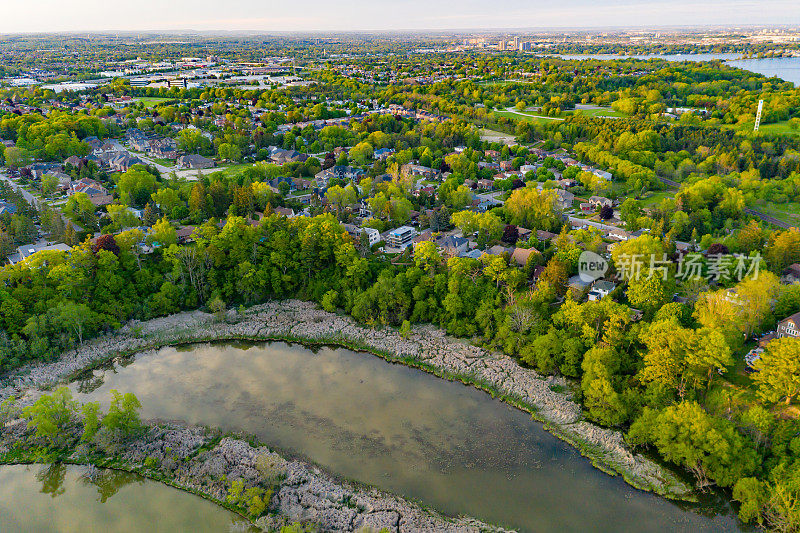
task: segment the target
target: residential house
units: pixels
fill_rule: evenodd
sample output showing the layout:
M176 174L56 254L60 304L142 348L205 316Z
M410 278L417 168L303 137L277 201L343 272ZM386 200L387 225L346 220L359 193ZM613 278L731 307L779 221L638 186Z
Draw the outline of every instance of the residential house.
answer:
M589 171L596 176L606 181L612 181L613 179L613 175L609 172L593 168Z
M71 183L69 194L73 195L77 193L86 193L93 205L97 207L110 204L114 201L112 195L101 185L97 182L88 178L85 178Z
M521 268L526 266L531 256L535 256L540 255L540 252L534 248L527 249L523 248L516 248L511 256L511 261Z
M514 250L511 248L505 247L501 245L495 245L486 250L486 254L493 255L498 255L511 254Z
M795 263L787 267L783 272L782 281L787 284L800 283L800 263Z
M387 235L386 241L388 245L394 248L405 248L411 245L416 234L415 229L409 226L402 226L389 232Z
M308 159L308 155L295 150L274 149L270 155L272 161L277 164L282 165L291 162L304 162Z
M558 208L562 210L566 210L572 208L575 196L573 193L560 189L554 189L556 196L556 203Z
M292 181L295 190L305 190L311 187L311 181L307 179L299 178L293 178Z
M118 146L109 142L105 142L98 147L93 150L94 155L99 156L103 154L115 152L119 151Z
M211 159L209 159L197 154L187 154L177 158L177 167L184 169L205 169L215 167L215 162Z
M416 164L409 163L401 166L401 171L404 175L422 177L422 178L431 179L438 177L440 171L428 167Z
M295 216L293 209L289 208L281 207L277 207L273 210L275 214L288 218L294 218Z
M554 233L542 230L536 230L537 238L539 241L546 242L551 240L557 237L558 235Z
M590 205L595 209L599 209L603 207L610 207L613 205L613 201L611 199L599 196L591 196L588 201L589 205Z
M443 254L452 257L458 257L461 253L466 252L469 246L469 242L466 238L453 236L447 235L449 236L441 236L434 241L437 246L441 249Z
M17 212L17 208L14 204L7 202L3 200L0 200L0 216L7 213L12 215Z
M144 163L139 158L132 156L127 152L114 152L107 162L108 166L114 171L125 172L134 165Z
M26 244L18 247L17 252L7 259L13 264L20 262L41 251L59 251L69 253L71 252L71 247L62 243L53 244L45 243L46 244L39 243L35 244Z
M381 238L380 233L377 229L366 227L359 227L352 224L341 224L344 228L353 239L360 239L362 234L366 234L368 239L369 246L372 246L380 242Z
M50 174L57 170L61 170L61 165L57 163L38 162L28 165L26 168L30 170L32 175L37 178L41 178L42 175L46 174Z
M71 165L73 167L78 168L84 160L80 157L75 155L73 155L64 160L63 164L65 168L67 165Z
M195 230L195 226L183 226L176 229L176 236L178 244L184 244L188 243L193 242L194 238L193 235Z
M776 329L776 338L781 338L785 337L794 338L800 338L800 311L780 321Z
M314 176L317 181L317 185L322 188L327 188L330 180L336 178L346 182L353 181L358 182L365 175L365 171L356 167L341 165L336 165L321 171Z
M384 160L396 152L394 149L386 148L381 148L373 151L375 152L373 154L375 159L380 160Z
M371 218L373 214L372 210L368 203L366 199L362 198L359 203L359 215L362 219Z
M91 136L86 138L81 141L89 145L92 151L99 151L104 143L95 136Z
M603 280L598 280L594 282L589 293L588 294L588 298L590 301L599 300L608 295L616 288L615 284L609 281Z
M414 236L413 243L414 247L423 242L432 240L432 232L430 229L426 229L415 237Z
M148 153L153 157L164 159L175 159L178 157L177 152L177 144L172 138L158 138L150 141Z
M373 246L379 242L380 242L381 238L380 232L376 228L365 227L360 229L360 233L366 234L368 238L368 242L370 246Z
M463 258L480 260L478 259L485 253L480 250L476 248L471 250L465 251L459 254L459 257Z

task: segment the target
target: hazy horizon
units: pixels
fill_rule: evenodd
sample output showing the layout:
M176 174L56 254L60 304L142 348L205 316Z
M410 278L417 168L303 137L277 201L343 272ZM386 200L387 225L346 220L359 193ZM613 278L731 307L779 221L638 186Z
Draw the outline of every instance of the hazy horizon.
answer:
M660 27L786 25L800 24L800 2L796 0L713 0L700 4L687 0L666 1L662 0L570 0L557 6L538 0L521 7L518 1L500 0L490 4L477 0L466 0L453 8L451 3L418 0L374 1L354 0L338 5L316 0L301 3L278 0L266 4L248 0L230 0L223 5L207 0L175 0L168 4L151 0L141 0L135 4L113 4L96 0L31 0L27 2L15 0L4 8L4 16L0 23L0 34L83 32L243 31L254 32L419 31L496 30L522 28L535 29L589 29L646 27L654 29Z

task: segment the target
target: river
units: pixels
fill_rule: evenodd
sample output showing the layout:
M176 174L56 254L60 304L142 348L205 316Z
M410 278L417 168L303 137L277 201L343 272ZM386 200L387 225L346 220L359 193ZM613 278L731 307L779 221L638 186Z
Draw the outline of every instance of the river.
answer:
M0 532L5 533L93 532L114 533L146 532L151 533L184 531L201 532L249 531L249 523L220 506L194 495L130 473L98 469L98 476L91 481L81 478L82 467L56 465L0 466Z
M734 53L700 53L696 54L640 55L593 54L579 55L569 54L559 55L565 59L598 59L607 60L633 58L645 60L655 58L664 59L668 61L702 61L723 60L728 65L771 77L776 76L783 80L791 82L796 86L800 86L800 57L786 57L741 59L742 54Z
M122 366L95 372L97 377L71 385L82 402L98 400L106 406L112 389L136 393L142 404L144 418L176 419L248 433L283 452L300 454L335 474L416 499L449 515L472 515L485 521L529 531L735 531L739 528L727 503L717 495L699 506L679 505L637 489L592 467L575 449L551 435L526 414L474 388L447 381L413 368L392 364L368 354L326 347L317 350L283 343L216 343L164 349L139 355Z

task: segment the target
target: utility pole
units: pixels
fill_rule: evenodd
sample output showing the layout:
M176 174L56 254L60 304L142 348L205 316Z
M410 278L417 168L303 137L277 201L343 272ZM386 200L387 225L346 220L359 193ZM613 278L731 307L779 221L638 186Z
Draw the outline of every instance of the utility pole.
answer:
M753 132L758 132L759 130L760 122L762 113L763 105L763 99L759 101L757 111L754 128Z

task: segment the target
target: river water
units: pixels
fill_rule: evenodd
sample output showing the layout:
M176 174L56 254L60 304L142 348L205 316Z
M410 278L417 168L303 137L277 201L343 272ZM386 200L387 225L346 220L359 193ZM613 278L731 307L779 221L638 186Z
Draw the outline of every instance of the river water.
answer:
M743 55L735 53L701 53L695 54L649 55L642 55L636 56L609 54L561 55L563 59L600 59L607 60L632 58L645 60L655 58L664 59L668 61L701 61L722 60L731 66L760 74L769 77L776 76L782 80L791 82L796 86L800 86L800 57L784 57L753 59L740 59Z
M0 532L5 533L79 533L99 532L108 533L145 532L149 533L200 532L248 531L248 522L220 506L189 493L129 473L104 470L91 482L80 477L83 468L63 465L0 466Z
M317 350L283 343L215 343L165 349L137 356L125 365L98 372L93 379L71 385L82 402L98 400L106 406L112 389L136 393L143 406L143 416L182 420L257 435L263 442L283 451L299 454L323 466L330 472L412 498L452 516L462 514L525 531L736 531L738 527L732 511L722 498L710 498L701 506L679 506L662 498L632 488L623 481L600 472L570 446L555 438L525 413L495 399L481 391L363 353L325 347Z

